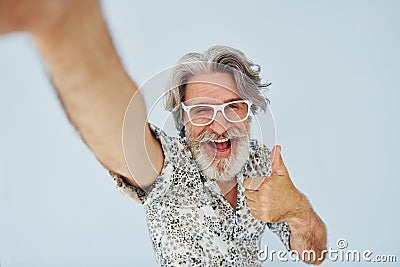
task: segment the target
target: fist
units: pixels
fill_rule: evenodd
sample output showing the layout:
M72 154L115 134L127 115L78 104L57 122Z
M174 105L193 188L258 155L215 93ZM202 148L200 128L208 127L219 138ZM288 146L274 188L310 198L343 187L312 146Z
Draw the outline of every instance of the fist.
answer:
M289 221L299 215L302 211L302 207L306 207L308 202L306 198L294 185L291 180L288 172L281 156L281 147L277 145L273 149L270 155L272 163L272 171L270 177L253 178L249 178L244 181L245 193L247 204L251 213L255 218L266 222L277 223L285 221Z

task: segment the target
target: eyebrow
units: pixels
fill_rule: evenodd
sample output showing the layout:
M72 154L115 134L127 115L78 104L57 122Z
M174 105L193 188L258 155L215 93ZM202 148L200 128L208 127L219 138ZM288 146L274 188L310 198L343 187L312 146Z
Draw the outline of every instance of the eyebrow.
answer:
M208 103L211 102L206 100L210 100L210 98L198 101L195 100L200 99L204 99L202 98L193 98L195 99L186 100L188 101L192 101L192 100L196 102L190 102L190 105L207 104L214 105L217 103ZM243 98L239 97L232 97L234 98L230 98L225 101L220 103L220 104L227 103L234 101L240 100L244 100ZM185 100L184 103L186 102Z

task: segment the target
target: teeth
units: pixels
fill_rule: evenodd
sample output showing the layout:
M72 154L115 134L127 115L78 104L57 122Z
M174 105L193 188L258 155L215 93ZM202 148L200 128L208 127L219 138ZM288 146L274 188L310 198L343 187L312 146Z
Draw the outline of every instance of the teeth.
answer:
M223 138L225 139L213 140L212 141L212 142L219 143L227 142L229 139L227 138Z

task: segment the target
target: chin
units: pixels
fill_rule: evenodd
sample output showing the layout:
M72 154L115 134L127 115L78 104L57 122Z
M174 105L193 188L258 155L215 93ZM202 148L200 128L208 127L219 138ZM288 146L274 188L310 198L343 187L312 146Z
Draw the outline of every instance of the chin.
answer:
M202 172L208 179L220 181L229 181L235 179L236 174L238 174L248 159L249 155L249 142L248 135L244 137L236 138L231 140L231 151L230 155L223 157L218 157L215 152L210 150L210 145L206 143L199 144L198 150L192 151L196 162Z

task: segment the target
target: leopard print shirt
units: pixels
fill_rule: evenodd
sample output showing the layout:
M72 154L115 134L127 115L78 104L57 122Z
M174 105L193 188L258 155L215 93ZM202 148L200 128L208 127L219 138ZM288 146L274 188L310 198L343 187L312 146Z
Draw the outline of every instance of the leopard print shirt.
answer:
M246 205L244 193L243 180L249 177L269 176L271 169L271 162L269 158L269 151L259 141L251 140L249 159L237 176L238 184L238 195L236 212L224 197L215 181L207 180L198 169L184 138L169 137L160 129L150 124L151 131L161 143L164 154L164 165L161 173L151 187L145 191L125 183L123 177L111 172L113 178L117 188L130 198L142 204L145 210L149 231L157 261L162 266L262 266L258 256L262 234L266 225L279 236L285 247L289 250L290 229L286 222L275 224L262 222L254 218Z

